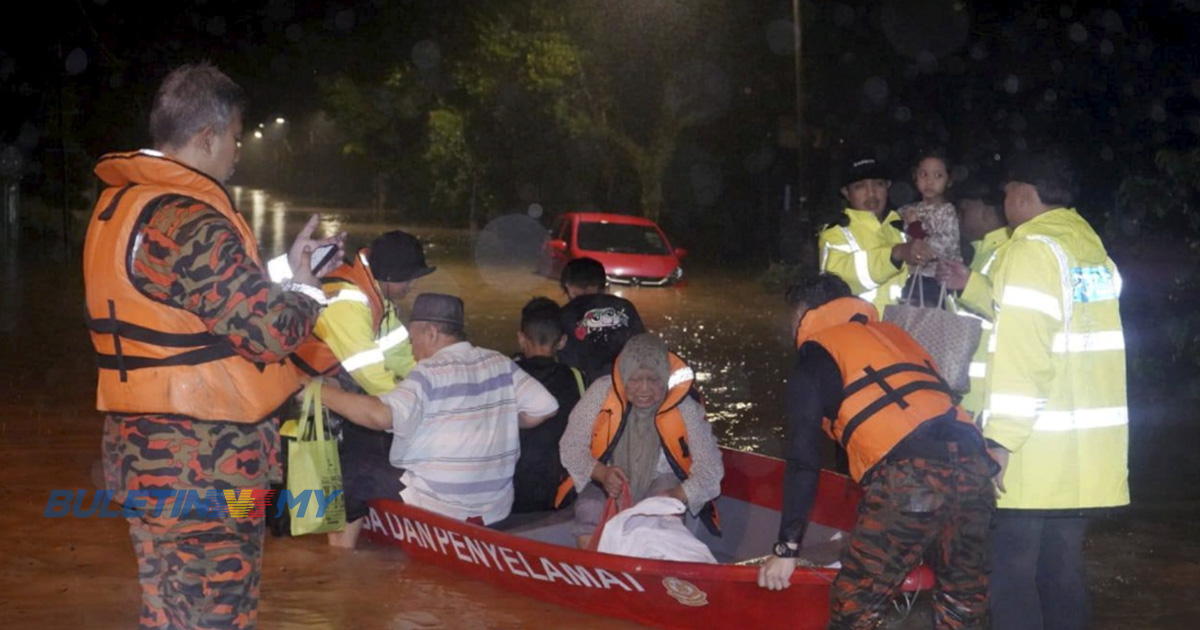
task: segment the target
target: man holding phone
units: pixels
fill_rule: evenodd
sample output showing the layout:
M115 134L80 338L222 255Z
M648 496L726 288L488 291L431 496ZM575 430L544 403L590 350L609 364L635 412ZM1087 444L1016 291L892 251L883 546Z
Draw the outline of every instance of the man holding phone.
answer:
M98 367L97 408L104 412L102 450L106 485L135 508L137 494L196 490L202 497L221 490L265 489L279 475L278 411L300 386L286 358L307 337L326 299L311 265L312 252L327 244L337 251L344 235L313 239L320 218L313 215L275 267L288 281L273 283L260 256L255 236L224 186L237 164L245 103L244 90L210 63L179 66L164 79L150 112L149 129L154 149L104 155L94 169L104 186L89 224L83 254L87 320ZM194 509L176 504L176 498L160 498L154 509L136 509L128 519L141 585L140 628L251 629L256 625L265 518Z
M402 231L391 231L375 239L368 248L358 251L348 264L343 265L324 278L323 287L330 304L318 319L311 338L293 354L293 362L310 376L322 375L337 378L342 387L375 396L391 391L416 366L408 331L399 316L400 304L418 279L431 273L437 268L427 266L422 246L416 237ZM359 497L371 495L370 484L378 477L377 462L387 465L392 439L387 432L368 429L351 423L343 423L340 450L348 523L345 531L328 534L332 546L353 548L367 512L366 502ZM312 257L316 260L322 255L319 250Z

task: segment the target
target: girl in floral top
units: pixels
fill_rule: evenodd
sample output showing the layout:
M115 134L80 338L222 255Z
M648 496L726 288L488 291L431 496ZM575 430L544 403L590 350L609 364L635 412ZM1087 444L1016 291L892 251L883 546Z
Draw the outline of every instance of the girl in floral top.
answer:
M962 261L960 246L960 232L956 209L953 204L946 200L946 190L951 184L948 169L948 161L941 150L934 149L922 153L918 158L913 174L915 184L922 197L921 201L906 205L899 211L905 222L905 229L912 238L923 238L936 254L939 260ZM911 269L911 274L931 278L935 275L936 262L931 262Z

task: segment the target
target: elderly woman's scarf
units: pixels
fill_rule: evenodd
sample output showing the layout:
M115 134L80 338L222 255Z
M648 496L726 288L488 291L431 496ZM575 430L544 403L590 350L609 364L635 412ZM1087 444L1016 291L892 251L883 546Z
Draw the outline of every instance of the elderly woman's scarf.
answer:
M634 502L639 501L645 497L656 475L657 464L661 453L661 446L655 423L657 412L666 395L670 369L667 346L656 336L647 333L635 336L627 342L618 358L618 369L627 391L628 379L640 370L649 370L661 380L663 388L661 397L650 407L640 408L626 402L630 410L621 436L614 451L613 464L626 472Z

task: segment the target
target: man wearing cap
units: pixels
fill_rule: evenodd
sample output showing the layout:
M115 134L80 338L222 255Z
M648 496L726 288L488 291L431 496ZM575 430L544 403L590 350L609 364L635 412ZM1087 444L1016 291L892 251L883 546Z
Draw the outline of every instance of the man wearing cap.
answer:
M1075 177L1065 156L1048 153L1021 158L1012 166L1005 190L1004 209L1013 231L1010 240L997 250L992 292L996 313L987 368L983 432L1001 469L995 480L999 493L992 539L991 610L994 629L1080 629L1088 627L1088 593L1082 545L1091 518L1130 502L1127 459L1129 441L1124 338L1119 308L1121 277L1096 232L1072 207Z
M512 479L520 452L519 429L536 427L557 412L556 398L503 354L474 346L465 339L463 302L455 296L427 293L418 296L412 310L409 329L416 366L405 380L390 391L378 396L357 395L326 385L322 398L329 408L364 427L393 433L389 461L376 462L376 485L371 498L394 498L456 519L496 523L509 515L514 497Z
M903 231L903 221L897 212L887 210L888 192L891 182L886 170L873 156L861 156L852 160L843 172L841 193L848 205L839 221L823 229L819 236L820 271L834 274L846 281L857 296L875 304L881 313L886 304L895 304L899 299L908 275L907 266L936 260L935 252L922 240L908 241Z
M343 387L377 396L390 391L400 379L407 377L415 365L408 331L399 317L399 304L418 279L433 272L437 268L427 266L422 246L413 235L400 231L391 231L376 238L367 249L360 250L348 264L343 265L323 279L323 288L330 304L317 320L312 338L297 350L293 357L294 363L310 376L322 375L337 378ZM357 499L361 493L355 486L372 484L373 468L367 463L374 457L386 457L391 445L391 435L347 423L343 425L340 446L348 525L344 531L329 534L329 543L335 546L353 548L367 512L366 502Z

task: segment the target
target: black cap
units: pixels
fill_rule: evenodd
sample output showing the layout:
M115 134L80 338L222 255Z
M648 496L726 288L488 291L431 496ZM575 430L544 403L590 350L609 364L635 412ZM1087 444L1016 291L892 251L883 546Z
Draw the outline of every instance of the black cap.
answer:
M424 321L451 324L460 327L464 327L464 306L462 300L455 296L436 293L424 293L417 296L414 302L409 319L410 322Z
M379 281L392 282L408 282L432 273L437 268L427 266L422 246L415 236L402 231L393 231L384 234L374 240L369 248L368 261L373 277Z
M866 154L859 154L848 161L842 172L841 185L846 186L862 180L874 179L891 180L891 176L887 169L874 156Z

